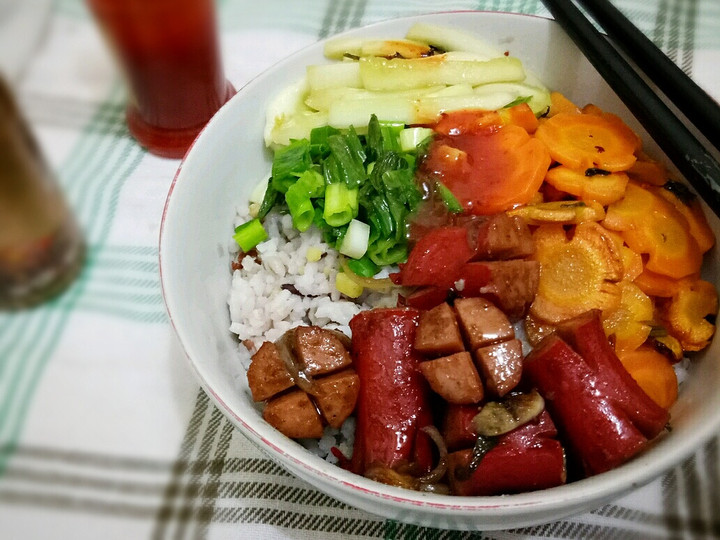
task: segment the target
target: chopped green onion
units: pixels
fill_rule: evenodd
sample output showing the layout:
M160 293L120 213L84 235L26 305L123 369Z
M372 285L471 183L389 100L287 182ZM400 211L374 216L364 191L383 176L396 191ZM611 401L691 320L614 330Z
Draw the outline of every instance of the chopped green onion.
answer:
M262 219L277 205L283 200L282 193L275 189L271 179L270 179L261 204L256 216L257 218Z
M342 254L354 259L360 259L366 253L368 246L368 242L370 231L370 226L358 220L354 219L350 222L344 237L338 251Z
M351 189L344 183L328 184L325 189L325 203L324 207L323 218L327 224L333 227L337 227L348 223L357 215L358 207L358 189Z
M272 166L272 185L278 191L285 193L287 189L300 175L311 167L312 163L310 155L310 142L306 139L292 141L288 146L279 148L276 150Z
M315 216L315 212L311 199L322 196L325 189L324 178L316 171L312 170L308 170L301 175L295 183L289 186L285 195L285 199L291 214L295 228L302 232L308 229L312 223Z
M356 187L363 183L367 177L364 164L366 156L361 141L352 127L344 135L330 135L327 140L330 149L331 155L337 163L333 172L337 177L332 179L333 183L340 181L346 183L350 187Z
M367 255L365 255L358 259L351 259L347 260L347 265L352 272L361 277L370 278L377 274L380 269Z
M255 218L237 227L233 236L233 238L243 251L247 252L254 248L258 244L262 242L268 238L268 235L259 219Z
M368 159L373 160L378 160L385 152L400 152L399 134L404 128L404 124L400 123L379 121L376 115L372 114L368 126L368 132L366 138Z
M463 208L455 196L445 185L440 182L436 182L436 189L441 199L447 208L449 212L454 213L461 213L463 210Z
M372 261L379 266L384 266L396 264L407 260L407 243L399 243L393 239L380 239L368 247L367 254Z

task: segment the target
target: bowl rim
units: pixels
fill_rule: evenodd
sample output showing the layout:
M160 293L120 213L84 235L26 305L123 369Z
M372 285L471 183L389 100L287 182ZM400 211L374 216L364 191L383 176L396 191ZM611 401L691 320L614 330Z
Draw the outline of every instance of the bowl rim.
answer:
M322 46L326 40L367 31L378 27L397 25L419 20L434 20L437 16L500 17L535 19L540 23L559 27L552 18L539 15L500 11L448 10L389 18L338 33L303 47L265 69L239 88L237 92L215 115L198 135L184 156L172 180L162 213L159 236L159 269L162 294L169 320L187 361L204 391L227 418L247 436L257 447L297 476L309 476L321 479L324 483L316 487L354 506L358 505L343 498L340 492L347 487L363 498L371 498L396 507L420 507L450 515L505 517L520 509L532 508L539 511L555 511L570 502L597 501L596 506L629 490L637 489L686 459L720 430L720 415L696 428L692 435L675 445L673 452L656 452L648 456L650 448L623 465L604 473L551 488L515 494L488 496L451 496L416 492L379 483L349 472L309 453L304 447L281 435L273 427L244 419L212 388L202 370L193 359L191 348L173 316L173 302L168 289L164 260L164 251L167 229L167 217L174 200L173 195L183 176L186 165L195 158L196 149L221 117L255 85L260 85L268 74ZM662 441L655 439L653 445Z

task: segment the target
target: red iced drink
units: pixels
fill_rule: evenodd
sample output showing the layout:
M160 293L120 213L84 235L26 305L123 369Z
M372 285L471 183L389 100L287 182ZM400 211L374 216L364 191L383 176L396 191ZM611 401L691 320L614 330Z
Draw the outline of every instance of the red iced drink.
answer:
M175 158L182 157L199 132L213 115L236 91L225 78L219 48L213 0L87 0L123 70L129 86L130 97L126 113L128 127L139 143L153 153L161 156Z

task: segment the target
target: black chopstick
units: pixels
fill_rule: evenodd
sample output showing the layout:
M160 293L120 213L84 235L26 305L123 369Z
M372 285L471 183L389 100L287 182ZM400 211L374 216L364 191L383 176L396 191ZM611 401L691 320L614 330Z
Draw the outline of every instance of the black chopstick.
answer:
M578 0L579 4L596 20L612 40L614 44L628 56L679 109L712 144L720 144L720 105L689 77L644 34L635 26L608 0Z
M543 0L544 4L570 37L634 115L669 158L716 215L720 218L720 165L683 123L609 42L570 0Z

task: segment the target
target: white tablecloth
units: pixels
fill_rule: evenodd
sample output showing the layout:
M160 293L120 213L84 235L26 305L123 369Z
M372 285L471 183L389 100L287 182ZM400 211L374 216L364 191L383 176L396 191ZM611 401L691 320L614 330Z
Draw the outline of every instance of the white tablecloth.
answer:
M291 476L259 452L215 409L196 382L169 326L159 286L157 249L161 210L179 161L157 158L143 151L128 134L124 119L125 92L117 70L81 0L0 0L0 65L12 79L22 106L79 219L88 242L88 259L81 276L62 297L37 309L0 316L0 539L254 538L606 538L720 538L720 450L718 438L653 483L590 513L537 527L489 533L467 533L419 528L375 517L344 505ZM482 9L548 15L539 0L336 0L295 2L288 0L245 1L229 0L218 3L226 75L238 88L258 73L299 48L345 29L403 15L454 9ZM616 5L717 99L720 95L720 5L716 0L618 0Z

